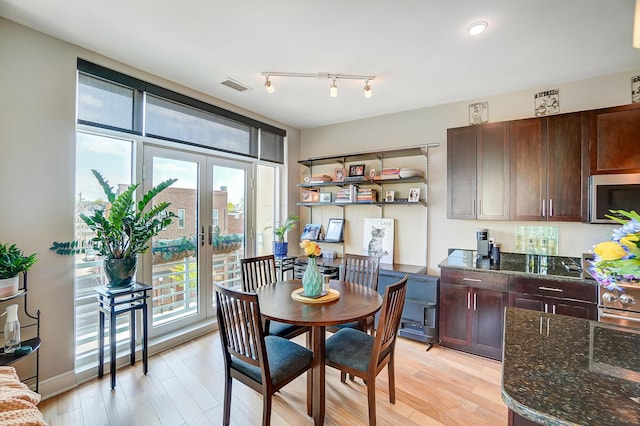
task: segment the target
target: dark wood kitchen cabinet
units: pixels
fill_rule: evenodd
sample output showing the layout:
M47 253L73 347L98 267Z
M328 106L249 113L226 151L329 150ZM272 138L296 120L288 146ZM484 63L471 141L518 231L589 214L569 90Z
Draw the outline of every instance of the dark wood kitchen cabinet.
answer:
M508 277L495 274L443 268L441 273L440 296L440 316L439 327L441 344L445 346L498 360L502 358L502 335L504 316L504 310L508 304Z
M592 320L597 320L597 289L595 285L584 284L579 282L547 280L538 278L518 277L511 276L509 280L509 306L549 313L563 315Z
M586 221L587 207L587 189L586 158L588 134L588 115L584 113L573 113L538 118L510 121L510 220L557 221Z
M509 219L508 208L509 166L509 122L499 122L448 129L447 134L447 154L448 194L447 217L455 219L474 219L505 220Z
M640 172L640 151L638 147L638 135L640 135L640 104L631 104L623 106L595 110L590 112L589 127L590 165L591 174L630 173Z

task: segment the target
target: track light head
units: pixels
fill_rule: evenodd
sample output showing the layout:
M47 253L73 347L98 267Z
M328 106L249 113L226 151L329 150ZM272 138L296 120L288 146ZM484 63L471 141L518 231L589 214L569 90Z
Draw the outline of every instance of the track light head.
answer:
M265 86L266 91L270 94L274 92L274 88L270 80L269 81L269 76L266 76L266 79L264 84Z
M369 85L369 81L367 78L365 81L365 85L363 89L364 91L364 95L366 98L370 98L372 95L371 86Z
M330 96L333 97L337 97L338 93L338 89L336 84L336 80L334 77L333 82L330 88Z

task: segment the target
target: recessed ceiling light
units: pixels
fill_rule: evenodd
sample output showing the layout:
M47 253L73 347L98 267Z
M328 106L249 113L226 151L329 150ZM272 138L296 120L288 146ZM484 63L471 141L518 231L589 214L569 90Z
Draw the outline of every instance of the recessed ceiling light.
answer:
M488 25L489 24L485 21L477 21L472 23L466 28L467 32L471 35L479 35L483 33L486 29Z

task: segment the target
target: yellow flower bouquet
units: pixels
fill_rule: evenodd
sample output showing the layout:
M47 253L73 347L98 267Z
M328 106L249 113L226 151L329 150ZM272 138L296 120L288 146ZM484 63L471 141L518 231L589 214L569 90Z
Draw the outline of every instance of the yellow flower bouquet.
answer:
M314 258L321 255L322 251L320 246L319 246L317 242L312 241L308 240L304 240L300 243L300 247L304 250L304 254L310 258Z
M624 283L638 284L640 277L640 215L634 211L613 210L610 212L629 219L627 221L614 216L607 215L607 217L623 225L622 227L614 230L610 241L602 242L593 247L594 259L588 269L591 275L602 285L609 289L619 288L617 284Z

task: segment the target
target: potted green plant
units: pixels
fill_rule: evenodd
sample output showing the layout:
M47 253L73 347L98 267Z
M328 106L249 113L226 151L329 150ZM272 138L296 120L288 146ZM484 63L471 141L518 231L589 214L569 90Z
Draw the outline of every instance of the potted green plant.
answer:
M36 253L27 256L14 244L10 245L8 244L0 243L0 298L9 297L17 293L19 289L19 274L27 271L37 262Z
M173 218L177 216L173 213L166 210L171 204L165 201L153 206L145 212L145 209L154 197L174 183L178 179L167 179L151 189L136 204L135 193L140 184L133 184L120 194L116 194L113 189L98 171L91 170L102 187L109 203L109 210L98 209L90 216L80 213L80 217L95 234L91 241L93 249L104 258L104 265L109 287L125 287L130 286L137 266L137 259L138 255L146 252L149 247L148 242L171 224ZM84 248L78 248L77 242L58 243L54 242L51 248L60 254L73 254L84 252Z
M296 223L299 219L299 217L294 215L289 215L283 222L280 226L275 227L273 226L269 226L264 229L265 230L273 228L274 232L273 251L274 256L279 257L286 257L288 250L288 242L285 241L285 236L287 233L295 228Z

